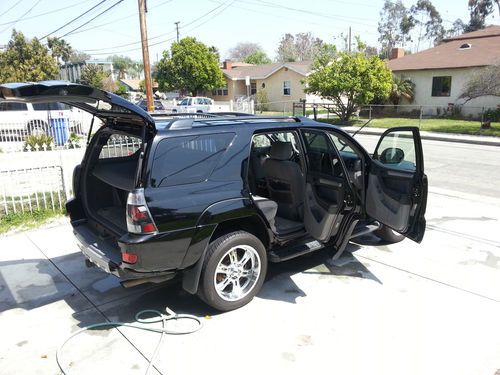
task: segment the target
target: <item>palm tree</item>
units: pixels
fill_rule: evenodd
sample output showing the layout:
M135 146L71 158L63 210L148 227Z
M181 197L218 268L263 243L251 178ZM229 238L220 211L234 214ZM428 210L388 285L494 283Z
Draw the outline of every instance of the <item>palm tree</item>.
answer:
M389 100L396 106L399 104L402 99L406 99L409 103L413 102L415 96L414 89L415 85L410 79L397 76L393 74L393 81L391 91L389 96Z
M58 65L62 66L61 61L65 63L69 61L73 50L71 46L64 39L60 39L56 37L49 37L47 40L48 46L52 53L52 55L57 59Z

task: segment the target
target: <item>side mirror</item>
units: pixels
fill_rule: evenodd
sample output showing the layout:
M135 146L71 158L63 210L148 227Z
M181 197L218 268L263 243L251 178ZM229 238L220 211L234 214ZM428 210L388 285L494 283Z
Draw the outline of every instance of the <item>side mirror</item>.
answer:
M382 152L379 157L380 162L384 164L397 164L401 163L404 159L404 152L402 149L398 148L387 148L382 151Z

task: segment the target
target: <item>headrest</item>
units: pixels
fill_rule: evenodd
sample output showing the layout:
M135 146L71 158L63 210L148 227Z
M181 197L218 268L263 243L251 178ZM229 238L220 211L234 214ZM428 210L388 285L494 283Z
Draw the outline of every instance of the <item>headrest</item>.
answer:
M291 143L289 142L283 142L279 141L274 143L273 143L270 150L270 158L285 161L283 160L288 160L292 157L293 153L293 149Z

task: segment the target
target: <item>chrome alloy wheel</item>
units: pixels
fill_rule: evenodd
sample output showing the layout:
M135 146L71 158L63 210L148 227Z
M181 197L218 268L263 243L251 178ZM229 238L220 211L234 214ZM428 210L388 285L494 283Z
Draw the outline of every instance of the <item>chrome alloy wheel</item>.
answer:
M249 294L256 284L261 271L261 265L259 256L257 252L253 247L246 245L238 245L228 250L222 257L217 266L214 276L214 285L218 295L223 299L227 301L237 301Z

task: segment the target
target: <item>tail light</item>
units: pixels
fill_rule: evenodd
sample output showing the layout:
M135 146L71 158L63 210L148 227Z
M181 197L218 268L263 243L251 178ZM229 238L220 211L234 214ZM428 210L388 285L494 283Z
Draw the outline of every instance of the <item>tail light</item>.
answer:
M157 229L147 206L144 194L144 189L137 189L130 192L127 199L127 228L130 233L141 234L157 233Z

